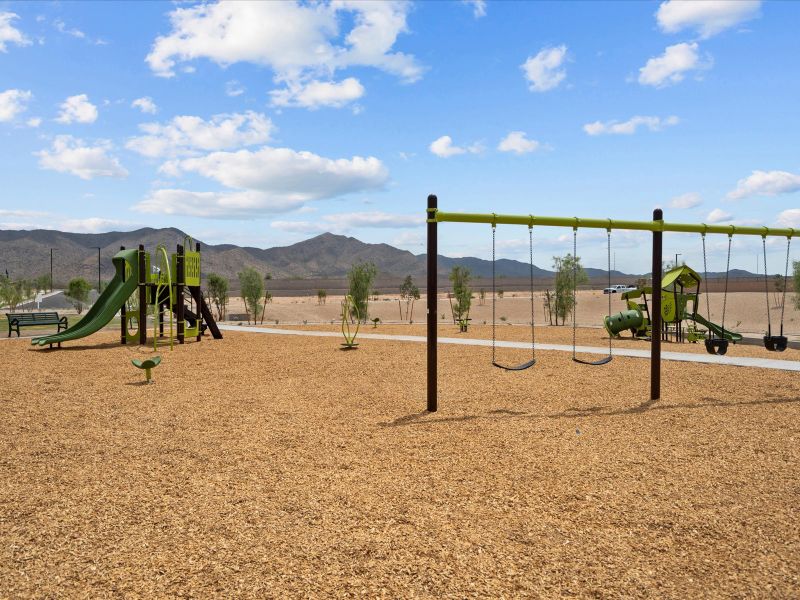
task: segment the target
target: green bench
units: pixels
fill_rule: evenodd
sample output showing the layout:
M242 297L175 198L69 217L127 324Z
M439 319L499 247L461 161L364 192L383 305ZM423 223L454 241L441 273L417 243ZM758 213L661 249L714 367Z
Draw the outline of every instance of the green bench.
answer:
M58 325L58 332L68 328L68 321L66 316L60 317L57 312L32 312L30 313L6 313L6 317L8 322L8 337L11 337L12 332L15 330L19 338L20 335L20 327L48 325Z

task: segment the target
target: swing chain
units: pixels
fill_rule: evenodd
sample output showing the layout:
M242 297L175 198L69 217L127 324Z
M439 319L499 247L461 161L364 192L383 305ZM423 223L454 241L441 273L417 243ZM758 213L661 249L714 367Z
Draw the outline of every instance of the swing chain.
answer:
M730 261L732 241L732 234L729 234L728 239L728 245L727 256L724 291L723 300L722 321L721 326L723 337L724 339L725 327L725 322L726 310L729 274L730 266Z
M496 293L496 272L495 274L496 256L495 250L496 242L496 230L495 223L492 223L492 362L496 362L496 322L495 315Z
M612 282L611 273L611 230L610 226L607 230L607 263L608 283L608 287L611 288L611 280ZM612 306L611 301L611 295L609 292L608 297L608 314L610 318ZM612 337L609 331L609 357L612 353Z
M577 323L576 319L577 305L577 264L576 260L577 250L577 227L573 227L573 253L572 257L573 265L573 286L572 307L573 337L573 361L577 358L576 348L577 338Z
M768 328L767 335L771 337L772 336L771 327L771 319L769 297L768 275L767 264L767 259L766 236L762 236L763 255L764 267L764 278L765 294L767 314Z
M706 236L705 232L701 234L702 236L703 262L704 268L705 290L705 296L707 307L707 319L711 320L710 301L708 283L707 261L706 244Z
M529 239L530 269L530 283L531 305L531 351L532 360L535 359L535 319L534 312L535 314L534 305L534 276L533 253L533 246L532 225L529 225Z
M787 248L785 264L785 269L783 282L783 291L781 305L780 336L783 336L783 329L785 309L785 304L788 284L787 283L790 253L791 236L787 237Z

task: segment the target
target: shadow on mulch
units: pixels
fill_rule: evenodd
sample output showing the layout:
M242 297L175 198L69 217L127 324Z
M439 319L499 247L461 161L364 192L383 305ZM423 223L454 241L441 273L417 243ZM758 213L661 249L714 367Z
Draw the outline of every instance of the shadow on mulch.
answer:
M27 351L35 351L48 353L55 352L66 352L86 350L107 349L121 346L120 342L116 341L114 342L106 342L89 345L71 346L63 347L59 348L55 347L48 347L46 348L32 345Z
M517 417L535 419L552 419L598 417L616 416L638 414L656 410L673 410L718 407L730 408L740 406L774 405L796 403L800 402L800 398L772 398L734 402L730 402L707 397L696 403L666 404L658 404L659 400L649 400L638 405L622 409L608 410L601 407L571 408L559 413L541 414L505 409L497 409L490 411L484 415L465 415L424 419L431 414L425 411L400 417L392 421L378 423L383 427L394 427L412 425L427 425L440 423L459 422L480 419L512 418Z

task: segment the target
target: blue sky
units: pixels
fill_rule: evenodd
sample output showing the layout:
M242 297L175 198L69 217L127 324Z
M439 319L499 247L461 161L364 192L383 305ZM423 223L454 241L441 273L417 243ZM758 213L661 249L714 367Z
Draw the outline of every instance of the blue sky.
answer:
M427 193L437 193L444 210L645 219L660 205L670 221L800 226L799 110L800 3L755 1L673 2L565 3L457 2L386 3L26 3L0 2L0 158L4 166L4 192L0 201L0 228L52 228L89 232L175 225L208 242L266 247L290 244L327 230L424 253L423 212ZM491 232L487 226L441 225L440 248L445 254L491 256ZM617 268L632 272L648 271L647 237L622 232L613 239ZM551 256L571 251L571 231L537 230L535 263L548 267ZM527 231L508 227L498 230L499 255L526 260ZM604 231L580 233L579 252L588 266L604 266ZM698 236L668 235L664 249L701 268ZM754 271L760 239L735 239L732 264ZM724 237L711 242L710 269L724 266ZM782 265L782 241L771 243L770 271Z

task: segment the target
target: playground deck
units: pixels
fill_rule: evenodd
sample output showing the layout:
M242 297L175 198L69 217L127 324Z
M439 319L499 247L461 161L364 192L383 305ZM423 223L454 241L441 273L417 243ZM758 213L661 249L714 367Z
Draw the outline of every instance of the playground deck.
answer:
M335 338L270 336L227 332L224 340L162 350L163 364L154 371L155 385L145 386L129 359L150 355L148 348L117 346L115 332L106 332L53 351L32 349L28 339L0 344L3 373L0 436L0 596L205 595L260 597L368 595L389 597L544 596L671 597L792 596L800 584L800 525L796 517L800 480L800 384L795 373L665 361L662 401L647 404L647 360L619 357L606 368L576 365L562 352L541 352L538 366L522 373L505 373L489 366L486 347L440 346L440 413L423 414L425 345L364 338L358 352L339 352ZM602 332L582 332L591 345L602 346Z

